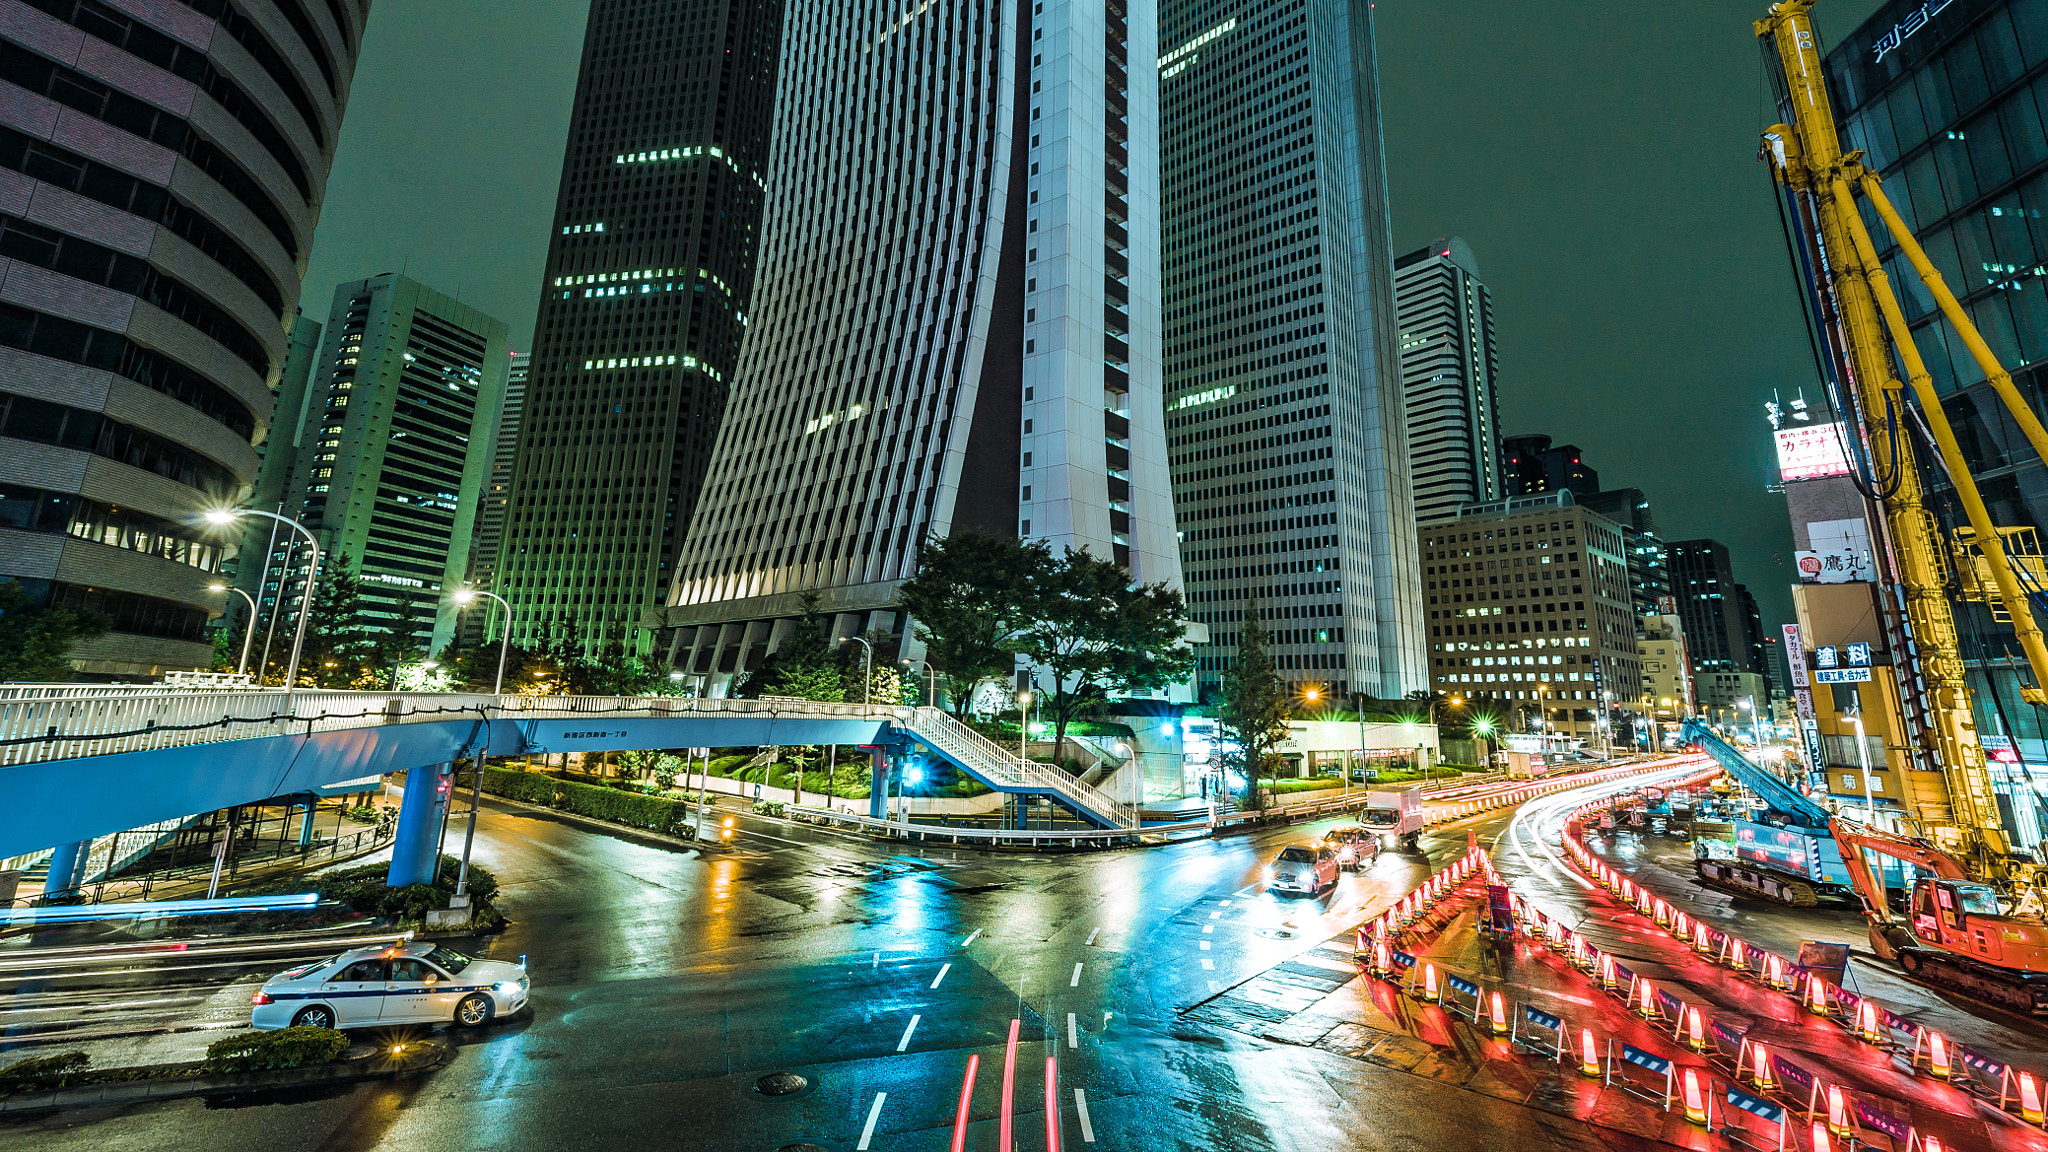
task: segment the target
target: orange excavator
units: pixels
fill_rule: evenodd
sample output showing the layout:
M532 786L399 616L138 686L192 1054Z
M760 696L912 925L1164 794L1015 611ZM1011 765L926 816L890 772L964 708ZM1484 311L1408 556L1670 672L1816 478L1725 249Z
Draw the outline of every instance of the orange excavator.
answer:
M1927 843L1856 823L1836 814L1830 827L1863 904L1873 950L1915 977L2022 1014L2048 1015L2048 923L2043 922L2033 888L2017 905L2008 905L1990 885L1971 881L1956 860ZM1870 867L1865 850L1908 863L1923 873L1907 892L1905 909L1894 913L1881 878Z

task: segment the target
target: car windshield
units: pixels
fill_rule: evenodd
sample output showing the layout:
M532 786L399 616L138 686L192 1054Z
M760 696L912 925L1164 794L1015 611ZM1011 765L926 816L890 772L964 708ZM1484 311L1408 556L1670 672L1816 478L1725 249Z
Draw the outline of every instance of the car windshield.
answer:
M1397 823L1397 813L1391 809L1367 809L1364 814L1365 823L1376 825L1391 825Z
M1277 858L1283 862L1313 862L1315 858L1314 850L1306 847L1298 846L1284 849Z
M295 979L311 973L329 968L341 962L347 954L343 953L327 957L323 959L294 967L281 974L281 978L288 979Z
M452 974L458 974L473 962L473 958L444 945L437 945L422 957L445 969Z
M1956 890L1961 899L1964 912L1974 915L1998 915L2000 910L1997 897L1993 889L1979 885L1959 885Z

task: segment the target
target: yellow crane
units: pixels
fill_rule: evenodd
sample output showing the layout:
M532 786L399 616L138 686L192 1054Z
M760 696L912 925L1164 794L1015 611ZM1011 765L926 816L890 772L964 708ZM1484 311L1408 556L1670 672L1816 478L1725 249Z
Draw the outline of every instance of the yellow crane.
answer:
M2009 616L2034 677L2022 695L2035 704L2048 702L2048 650L2021 579L2008 555L2008 535L1993 524L1883 269L1858 204L1867 203L1919 277L2038 455L2048 461L2048 434L1882 190L1879 174L1862 164L1862 152L1842 152L1811 16L1813 0L1782 0L1754 25L1756 36L1769 42L1781 65L1792 124L1775 124L1763 134L1762 158L1770 165L1791 214L1798 259L1827 346L1853 408L1844 413L1850 437L1861 433L1869 461L1890 460L1880 530L1904 615L1922 694L1925 754L1943 775L1946 809L1925 805L1911 813L1925 835L1988 879L2028 887L2032 871L2015 858L1999 819L1990 773L1974 729L1947 581L1950 552L1921 487L1905 393L1909 388L1970 526L1958 539L1970 568L1989 577L1989 593ZM1898 683L1908 686L1912 670L1902 668Z

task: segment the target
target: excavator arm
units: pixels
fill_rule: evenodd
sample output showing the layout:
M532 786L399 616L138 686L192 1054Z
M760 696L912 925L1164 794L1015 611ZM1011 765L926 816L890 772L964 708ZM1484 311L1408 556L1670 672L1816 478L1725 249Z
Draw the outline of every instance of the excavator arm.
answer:
M1821 835L1829 827L1830 813L1769 771L1747 760L1732 746L1715 734L1709 725L1696 717L1685 722L1681 730L1681 741L1697 744L1713 759L1770 807L1800 826Z

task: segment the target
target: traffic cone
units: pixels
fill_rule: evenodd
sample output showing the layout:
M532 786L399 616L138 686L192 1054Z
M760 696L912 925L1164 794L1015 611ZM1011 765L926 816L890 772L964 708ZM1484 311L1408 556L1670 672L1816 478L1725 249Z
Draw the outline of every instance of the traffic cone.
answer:
M1856 1032L1859 1038L1868 1044L1879 1044L1882 1040L1882 1035L1879 1030L1877 1010L1874 1002L1866 999L1860 1002L1856 1011Z
M1766 1047L1761 1041L1750 1045L1753 1056L1753 1085L1760 1091L1770 1091L1776 1086L1772 1076L1770 1061Z
M1602 1074L1601 1063L1592 1031L1588 1028L1582 1028L1580 1047L1580 1067L1583 1075L1593 1078L1600 1078Z
M1599 977L1603 988L1610 991L1618 988L1618 980L1612 955L1602 954L1599 959L1598 966Z
M1661 899L1653 899L1653 920L1656 925L1668 928L1671 924L1670 907Z
M1847 1105L1843 1092L1839 1086L1829 1085L1828 1093L1827 1130L1839 1138L1850 1138L1852 1134Z
M1928 1031L1928 1048L1929 1070L1935 1077L1944 1080L1951 1080L1953 1074L1946 1039L1940 1032Z
M1823 1123L1817 1121L1812 1123L1811 1128L1812 1137L1811 1152L1831 1152L1831 1144L1829 1132Z
M1683 1085L1683 1099L1686 1118L1689 1122L1704 1125L1708 1123L1705 1095L1695 1069L1688 1068L1684 1070Z
M1440 995L1437 971L1433 963L1425 962L1423 1000L1428 1003L1435 1003L1439 1001Z
M1782 990L1789 988L1789 981L1781 958L1773 953L1766 956L1765 984L1773 989Z
M1392 971L1389 945L1383 937L1375 937L1373 947L1373 971L1376 976L1384 977Z
M1491 1031L1494 1036L1506 1036L1509 1032L1509 1026L1503 997L1500 992L1496 991L1491 994Z
M2017 1076L2020 1113L2024 1121L2038 1125L2044 1124L2044 1108L2039 1084L2032 1072L2018 1072Z
M1705 1051L1706 1045L1702 1014L1697 1007L1688 1007L1686 1011L1687 1019L1687 1043L1695 1051Z
M1943 1146L1937 1137L1929 1135L1922 1138L1921 1145L1923 1152L1944 1152Z
M1651 980L1639 977L1636 980L1637 1001L1636 1012L1646 1020L1653 1019L1658 1012L1654 997L1654 990Z
M1818 1016L1828 1016L1831 1010L1826 982L1815 976L1809 975L1807 983L1807 1005L1810 1012Z
M1726 944L1723 959L1730 969L1738 972L1748 970L1748 963L1746 957L1746 946L1736 938L1731 935L1726 937Z
M1695 922L1692 937L1693 949L1701 955L1711 956L1714 948L1712 931L1704 924Z
M1571 952L1570 961L1574 967L1582 970L1588 967L1588 955L1584 937L1580 935L1574 935L1571 942Z

